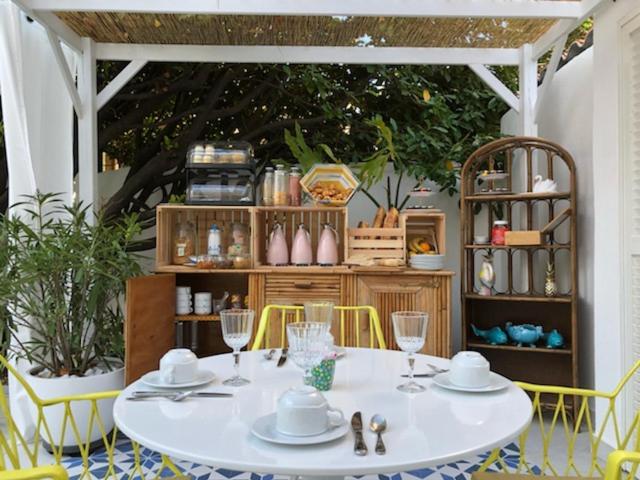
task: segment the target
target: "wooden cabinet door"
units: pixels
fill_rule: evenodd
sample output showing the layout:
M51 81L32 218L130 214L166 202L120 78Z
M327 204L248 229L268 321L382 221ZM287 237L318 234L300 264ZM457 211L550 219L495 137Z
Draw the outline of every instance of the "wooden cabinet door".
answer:
M175 274L159 274L133 278L127 281L126 300L126 315L124 328L125 340L125 376L127 385L136 380L146 373L158 369L160 359L167 351L175 346Z
M429 315L429 322L427 334L427 340L422 352L431 355L446 357L450 357L451 353L450 320L449 316L450 302L450 277L430 275L358 275L356 292L359 305L372 305L378 310L388 348L398 349L394 339L391 315L393 311L409 310L426 311Z

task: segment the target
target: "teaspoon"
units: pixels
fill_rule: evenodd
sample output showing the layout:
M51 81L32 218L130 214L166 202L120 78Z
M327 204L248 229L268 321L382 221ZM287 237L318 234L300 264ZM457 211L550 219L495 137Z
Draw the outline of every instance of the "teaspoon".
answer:
M380 455L384 455L386 453L386 449L382 439L382 432L384 432L387 426L386 419L379 414L375 414L371 419L369 424L371 431L377 434L377 439L375 449L376 454Z

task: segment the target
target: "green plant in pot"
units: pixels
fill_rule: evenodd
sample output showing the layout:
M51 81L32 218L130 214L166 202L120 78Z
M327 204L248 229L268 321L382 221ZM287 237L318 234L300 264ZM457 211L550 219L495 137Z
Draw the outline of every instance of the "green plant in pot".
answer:
M127 217L119 223L108 223L99 215L90 222L91 209L80 205L66 206L58 195L39 193L14 207L16 214L4 217L0 222L0 265L3 270L0 280L0 305L5 305L12 319L9 329L11 340L9 354L15 358L25 360L32 368L25 377L39 397L49 398L121 389L124 385L123 355L124 347L122 306L127 278L141 274L138 258L128 250L141 230L135 217ZM54 439L62 439L63 408L45 409L45 415ZM74 416L84 442L87 438L90 411L89 404L74 407ZM112 400L97 402L106 429L113 428ZM61 442L65 447L78 444L68 425ZM94 426L91 432L93 441L99 439L99 430Z

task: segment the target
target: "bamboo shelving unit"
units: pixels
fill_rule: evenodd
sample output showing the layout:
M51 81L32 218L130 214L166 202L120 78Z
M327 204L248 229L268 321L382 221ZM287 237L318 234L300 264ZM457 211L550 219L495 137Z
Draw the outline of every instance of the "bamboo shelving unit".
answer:
M511 137L492 142L476 151L463 166L461 176L461 280L463 349L480 351L490 361L492 369L514 380L544 384L578 386L578 313L576 199L575 164L569 153L558 145L537 138ZM489 345L472 333L471 324L484 330L498 325L504 328L505 323L542 325L545 332L555 328L565 337L565 347L558 349L520 347L513 345ZM567 218L561 230L565 238L560 238L557 228L560 222L552 223L552 229L541 245L509 246L473 243L474 235L490 233L493 220L500 214L515 231L514 224L519 224L520 229L540 231L568 208ZM496 275L501 277L501 289L490 296L479 295L477 276L481 255L493 253ZM554 296L544 296L544 269L539 269L543 261L554 262L556 279L563 278L565 289ZM559 182L562 191L556 193L532 193L534 172ZM503 170L509 175L504 179L479 182L482 170ZM505 192L493 192L499 180ZM479 191L488 184L489 192ZM501 264L496 267L498 256ZM516 288L519 283L525 287Z

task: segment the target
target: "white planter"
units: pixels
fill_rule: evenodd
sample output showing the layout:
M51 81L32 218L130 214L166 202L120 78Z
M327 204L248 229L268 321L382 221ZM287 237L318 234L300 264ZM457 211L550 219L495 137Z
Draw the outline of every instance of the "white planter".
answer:
M124 388L124 367L110 372L83 377L71 377L45 378L29 374L25 374L26 379L37 395L41 400L107 391L120 390ZM56 447L61 444L71 450L78 445L69 419L64 433L64 438L61 443L64 414L64 404L43 408L45 417ZM87 401L71 402L72 411L83 444L86 444L89 432L89 421L91 413L91 402ZM113 411L114 398L97 401L98 410L106 432L108 433L114 428ZM89 441L94 442L101 438L101 432L98 424L94 418ZM30 411L34 422L37 422L37 408L30 404ZM41 437L45 442L49 443L46 433L42 430Z

